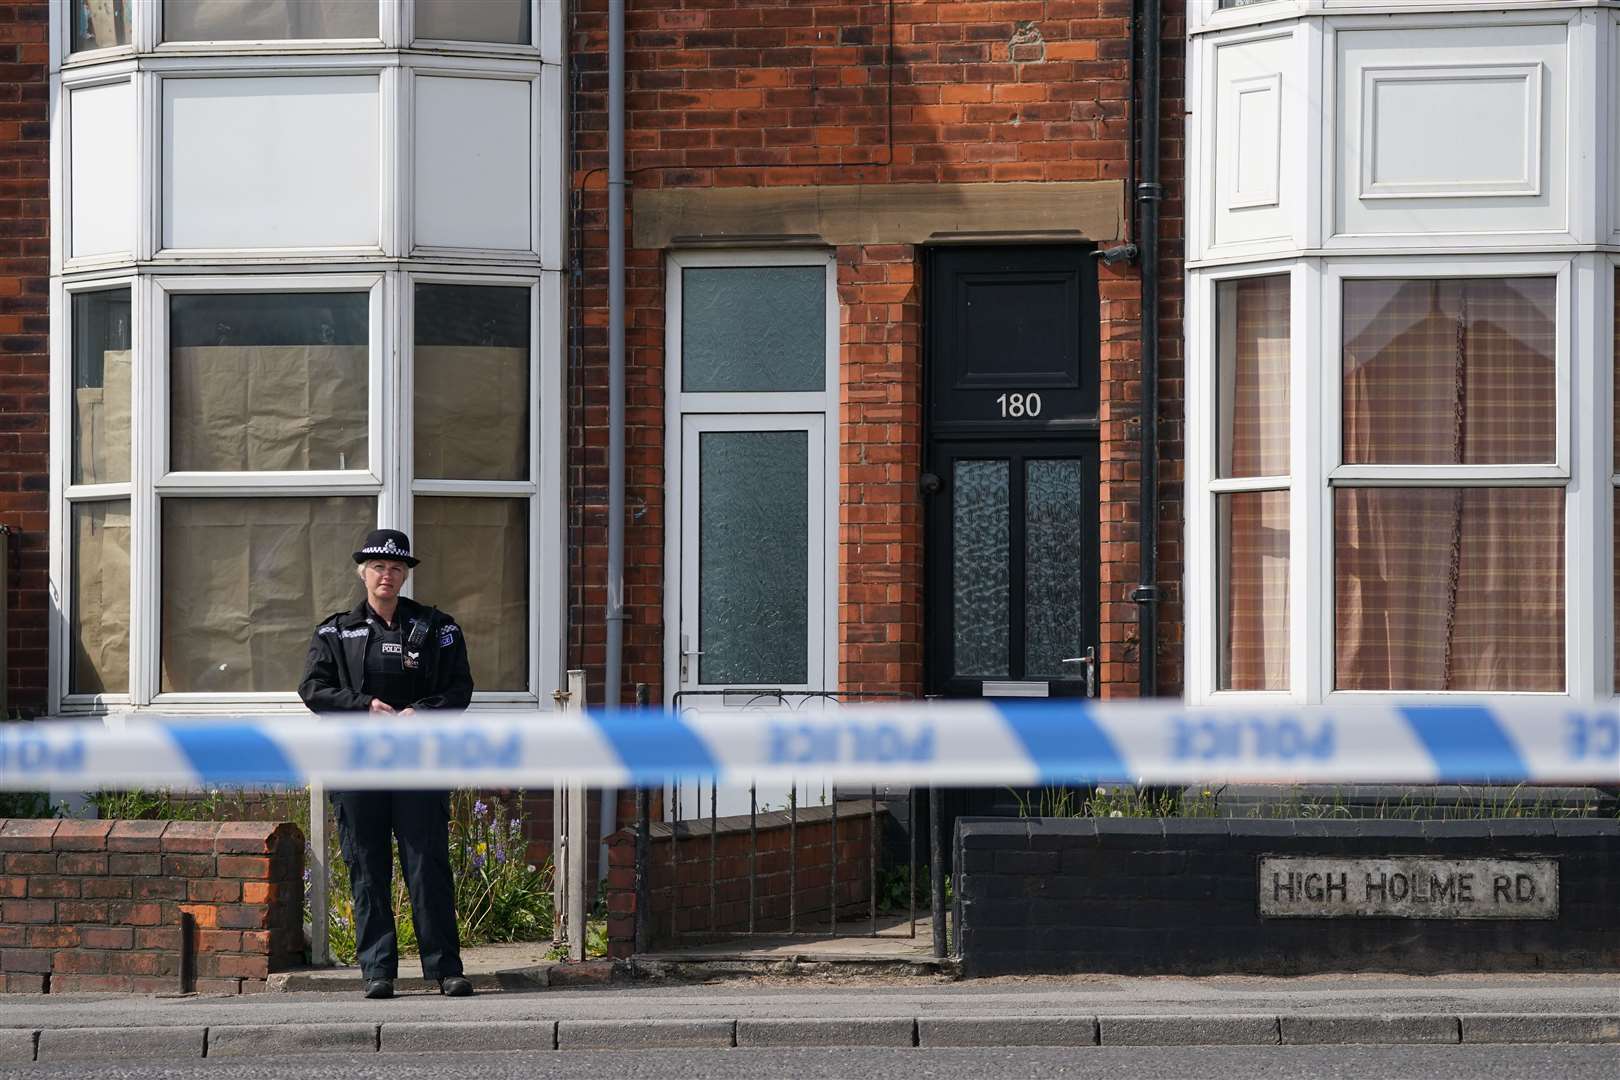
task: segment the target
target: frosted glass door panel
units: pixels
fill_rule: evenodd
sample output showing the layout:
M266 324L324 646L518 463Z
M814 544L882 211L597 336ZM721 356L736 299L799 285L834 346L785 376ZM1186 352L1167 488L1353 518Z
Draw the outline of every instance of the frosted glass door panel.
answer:
M780 431L708 431L698 434L698 598L699 682L705 685L801 686L809 681L810 439L807 430Z
M162 192L162 244L170 249L379 247L379 163L378 79L365 76L164 79L163 85Z
M1085 649L1087 554L1083 541L1086 494L1083 464L1076 459L1026 461L1025 515L1025 677L1082 677L1083 669L1078 663L1064 664L1062 660L1080 657Z
M163 0L163 40L170 41L377 39L379 6L370 0Z
M1010 573L1010 472L1007 460L960 460L954 467L953 568L955 674L967 677L1007 677L1009 665Z
M826 269L820 266L784 266L776 267L708 267L683 269L681 282L683 390L690 392L818 392L826 390Z

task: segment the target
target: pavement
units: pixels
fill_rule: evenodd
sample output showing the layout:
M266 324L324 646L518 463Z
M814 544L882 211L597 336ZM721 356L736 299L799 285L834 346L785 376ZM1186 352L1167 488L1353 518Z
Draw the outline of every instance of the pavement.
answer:
M464 1000L415 991L388 1001L366 1001L354 981L351 993L287 992L240 997L67 995L6 997L0 1010L0 1063L165 1060L371 1054L607 1051L820 1050L831 1048L902 1051L1020 1048L1240 1046L1267 1047L1572 1044L1620 1047L1620 975L1522 975L1131 978L1109 976L1015 977L943 983L902 977L815 979L765 975L706 984L653 982L484 993Z

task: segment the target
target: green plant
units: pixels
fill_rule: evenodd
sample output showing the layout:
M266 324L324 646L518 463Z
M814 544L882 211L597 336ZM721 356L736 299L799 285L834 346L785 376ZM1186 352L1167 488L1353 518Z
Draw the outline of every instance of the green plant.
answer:
M59 816L60 808L50 801L48 794L41 792L0 792L0 819L15 818L50 818Z
M553 921L552 869L549 861L539 866L526 862L521 818L499 797L486 800L475 792L458 792L453 795L450 820L450 854L459 936L462 946L496 942L539 941L551 937ZM330 949L335 961L353 964L356 954L352 895L335 828L328 831L331 878L329 901ZM401 954L417 951L417 944L409 897L395 852L392 884L398 943ZM522 794L517 793L514 805L522 807Z
M1214 793L1207 787L1194 797L1173 789L1099 785L1095 788L1049 787L1035 792L1010 789L1018 805L1021 817L1108 817L1112 818L1183 817L1213 817L1216 809Z

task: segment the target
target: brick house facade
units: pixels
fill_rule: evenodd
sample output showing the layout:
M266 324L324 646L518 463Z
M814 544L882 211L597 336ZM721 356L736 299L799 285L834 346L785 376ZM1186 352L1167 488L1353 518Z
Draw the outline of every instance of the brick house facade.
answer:
M1131 0L1014 0L982 3L729 0L699 3L632 3L627 18L627 162L632 237L643 240L682 228L636 219L705 205L705 197L740 189L785 192L790 203L852 185L896 210L869 216L869 242L829 242L826 235L796 238L835 251L838 313L837 689L925 692L925 506L918 484L924 469L924 245L890 240L911 201L942 185L1089 186L1117 207L1111 232L1069 238L1107 246L1127 240L1129 229ZM607 413L606 156L606 3L589 0L576 8L573 36L574 336L570 404L570 665L588 669L596 699L603 665ZM677 236L666 248L632 245L627 256L627 481L625 688L644 682L667 701L666 626L666 530L680 528L680 509L667 503L667 257L682 245L772 247L769 211L723 235ZM1134 696L1138 678L1137 608L1126 596L1137 581L1140 275L1124 262L1100 271L1099 672L1102 697ZM1162 694L1180 688L1180 265L1182 136L1181 4L1171 2L1165 19L1163 164L1168 190L1163 210L1160 569L1163 597L1158 664ZM1001 222L973 240L1027 242L1055 224L1036 212Z

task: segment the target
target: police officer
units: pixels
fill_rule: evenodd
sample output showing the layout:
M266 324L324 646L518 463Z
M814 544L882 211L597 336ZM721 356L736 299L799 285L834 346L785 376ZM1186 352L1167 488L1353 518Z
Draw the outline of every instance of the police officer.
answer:
M418 560L411 553L408 536L396 530L380 529L371 532L353 555L367 598L351 610L337 613L322 621L312 638L299 694L307 706L317 712L367 712L373 716L411 716L424 710L465 710L473 688L464 636L452 617L398 594ZM468 996L474 990L462 971L448 845L449 792L412 790L333 792L342 853L349 867L358 955L366 998L392 998L398 966L397 936L391 901L392 837L398 840L401 865L409 892L424 976L449 996Z

